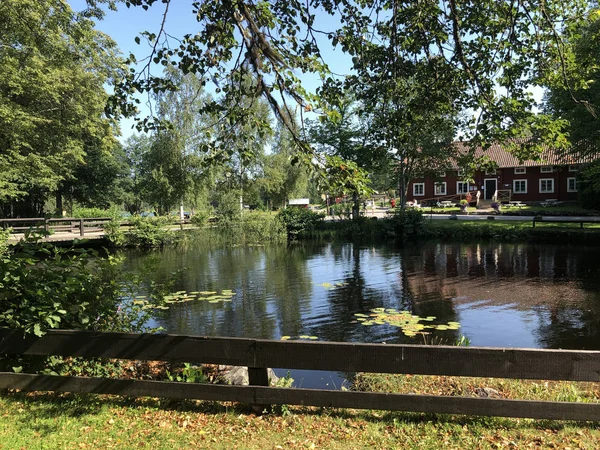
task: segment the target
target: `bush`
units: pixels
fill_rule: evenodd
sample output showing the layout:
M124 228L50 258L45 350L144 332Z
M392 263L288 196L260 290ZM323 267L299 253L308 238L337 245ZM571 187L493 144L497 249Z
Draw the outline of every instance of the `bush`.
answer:
M77 218L106 218L104 217L119 218L121 215L121 209L115 206L107 210L99 208L89 208L77 207L73 206L72 217Z
M205 210L201 210L196 212L192 215L190 220L192 224L198 227L202 227L207 223L210 216L210 215L209 211Z
M0 230L0 260L7 255L9 248L8 237L9 239L10 234L10 230Z
M148 217L134 216L128 220L133 227L125 234L127 245L139 247L159 247L173 242L175 238L174 233L166 227L173 222L169 217Z
M119 331L139 331L144 317L143 311L131 303L123 302L130 292L135 291L132 278L127 278L120 270L120 260L112 256L100 257L97 252L81 249L67 249L36 243L34 238L0 258L0 303L3 307L0 313L0 327L21 329L28 333L41 335L49 328L108 330L113 329L118 325Z
M277 215L258 212L252 212L243 215L240 225L241 236L243 244L257 244L285 242L286 236L286 229Z
M413 239L423 234L424 221L422 211L418 209L410 208L411 209L395 210L391 218L393 226L393 230L397 238L404 240Z
M232 191L224 193L220 196L217 207L215 209L215 213L217 217L220 222L235 222L239 220L241 215L240 203L240 199L239 192Z
M158 331L147 326L152 316L152 307L163 304L165 294L172 289L175 278L171 277L165 283L147 282L151 268L145 266L138 275L123 273L120 259L84 249L67 249L39 243L36 236L29 236L25 242L11 248L0 257L0 328L18 329L28 334L43 335L50 329L74 329L123 332L149 332ZM118 369L114 362L97 358L89 361L73 358L26 356L6 357L0 356L0 371L12 370L52 374L69 369L73 374L84 373L94 376L101 376ZM141 291L146 293L144 301L137 297Z
M334 217L341 219L349 219L352 214L352 205L349 203L338 203L330 206L330 214Z
M324 216L304 208L287 208L280 211L277 216L285 228L289 240L294 240L298 238L300 234L312 231L317 224L323 220Z

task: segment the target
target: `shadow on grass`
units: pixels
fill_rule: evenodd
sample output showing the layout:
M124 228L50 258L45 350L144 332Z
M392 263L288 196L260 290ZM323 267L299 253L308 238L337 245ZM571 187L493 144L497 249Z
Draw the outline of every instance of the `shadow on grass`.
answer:
M256 416L251 406L233 403L193 400L175 400L156 398L137 398L107 395L87 394L32 393L4 391L0 391L0 398L18 407L22 426L44 435L56 432L61 426L59 419L48 423L39 419L57 419L63 417L80 418L86 416L94 416L113 408L129 408L137 410L152 410L211 415L228 414ZM403 412L397 412L280 405L267 408L262 415L273 416L301 415L307 417L325 417L343 420L361 420L390 427L397 427L427 423L431 425L452 426L512 430L547 430L558 431L572 427L591 430L600 430L600 423L550 420L518 419L510 418Z

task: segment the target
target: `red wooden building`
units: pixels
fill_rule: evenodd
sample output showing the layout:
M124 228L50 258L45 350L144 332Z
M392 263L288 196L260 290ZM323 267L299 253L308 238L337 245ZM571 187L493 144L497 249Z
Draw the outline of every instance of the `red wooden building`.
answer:
M590 157L584 158L561 156L550 148L544 149L539 161L528 160L520 163L518 159L497 143L484 151L476 150L476 157L485 155L496 164L494 169L476 171L471 181L466 180L456 163L449 163L447 169L438 173L436 177L414 178L409 186L407 200L418 202L451 196L461 196L470 192L474 195L479 190L482 200L493 200L497 191L510 191L510 200L526 202L540 202L548 200L567 201L576 201L578 197L577 190L577 174L582 165L594 159Z

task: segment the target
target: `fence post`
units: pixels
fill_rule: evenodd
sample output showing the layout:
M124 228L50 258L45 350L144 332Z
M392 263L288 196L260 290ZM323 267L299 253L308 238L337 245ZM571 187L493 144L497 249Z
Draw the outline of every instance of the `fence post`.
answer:
M249 385L260 386L264 386L269 387L268 368L260 368L248 367L248 375ZM270 405L258 404L251 405L253 410L257 413L262 413Z
M49 231L49 219L45 218L47 219L44 219L44 229L47 234Z
M80 219L79 222L80 232L80 236L84 236L85 233L84 228L84 219Z

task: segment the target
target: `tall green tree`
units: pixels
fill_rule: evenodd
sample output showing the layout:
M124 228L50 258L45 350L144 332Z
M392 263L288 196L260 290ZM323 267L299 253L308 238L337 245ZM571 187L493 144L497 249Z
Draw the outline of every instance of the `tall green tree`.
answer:
M152 144L152 137L146 134L134 134L127 139L124 144L125 159L128 170L128 175L124 182L124 188L125 192L124 201L124 205L127 211L132 214L138 214L142 211L145 192L144 188L146 184L144 158L150 151Z
M122 206L129 197L130 183L130 168L124 148L119 142L115 142L111 149L106 149L101 145L87 144L85 158L82 164L76 167L71 181L64 182L62 191L65 197L75 201L84 206L107 209L114 205Z
M264 156L262 166L262 176L255 181L262 192L266 203L269 208L274 207L284 207L289 198L304 197L307 195L308 182L308 167L300 162L295 163L292 161L296 152L293 137L286 127L280 124L276 129L270 154Z
M218 120L214 123L215 135L215 141L219 143L215 156L225 164L225 172L228 176L228 187L237 189L240 201L240 210L243 206L243 201L245 186L260 175L260 163L266 148L272 138L272 134L270 126L272 119L268 105L259 94L257 80L252 77L245 66L229 80L227 86L228 91L232 93L232 97L225 97L220 105L222 111L228 111L224 116L218 115ZM230 114L235 115L244 113L248 116L242 121L238 121L231 118Z
M159 129L154 134L154 141L144 159L146 186L144 190L148 202L156 205L158 210L165 213L177 205L191 200L192 206L197 206L199 199L205 197L205 186L209 178L209 171L205 162L210 155L206 153L207 141L210 132L214 132L215 119L201 112L205 104L210 101L210 97L204 90L204 81L199 77L191 73L185 75L168 65L165 69L165 75L175 89L157 92L154 98L159 120L169 125L167 129Z
M529 137L527 147L512 149L518 156L525 157L540 149L543 142L564 143L562 123L544 115L536 114L529 88L539 83L539 74L550 61L556 61L564 24L582 15L588 6L587 0L510 1L506 0L426 0L414 2L395 0L316 0L309 2L276 0L272 1L243 0L232 2L195 2L191 13L198 19L198 26L177 43L170 40L164 28L140 35L150 43L150 56L159 64L173 64L184 72L195 72L206 78L230 102L236 94L225 85L241 67L246 67L256 81L255 91L267 101L277 118L293 132L293 126L288 119L296 106L308 111L318 107L318 97L306 92L300 82L301 73L314 72L325 78L335 78L322 58L320 36L327 36L335 48L349 54L359 66L363 57L382 66L372 68L388 78L397 76L382 69L395 67L403 79L417 74L412 66L423 65L428 73L427 82L448 82L456 95L455 106L458 110L478 112L460 124L464 136L478 140L482 144L517 137ZM132 74L117 90L113 104L115 112L122 111L130 92L162 89L170 87L151 73L151 66L143 66L142 74ZM373 52L378 52L376 44L382 36L395 41L380 59L365 50L365 41L373 44ZM247 123L253 121L243 108L226 108L227 121ZM167 15L169 2L158 3L153 0L128 0L126 4L145 8L163 6ZM326 24L341 24L318 29L315 18L328 14L335 18ZM309 160L313 155L297 134L298 144ZM217 110L223 103L216 98L207 108Z
M108 96L103 86L114 80L120 66L114 41L94 29L93 22L87 15L74 13L69 6L60 0L5 0L0 3L0 203L11 204L21 215L40 214L46 199L50 193L60 193L64 181L72 179L76 168L85 160L87 143L93 143L94 149L99 146L108 151L114 144L114 124L103 115Z
M549 63L543 79L548 88L545 100L545 109L557 119L565 121L570 141L573 146L570 150L581 154L596 153L600 141L600 9L596 6L581 20L568 23L563 34L563 46L556 51L556 58Z
M308 121L307 132L310 141L319 154L338 157L344 160L355 163L358 167L368 172L372 183L373 178L382 179L377 175L393 169L390 163L390 155L386 148L373 141L372 124L371 117L364 114L364 106L355 100L348 93L340 97L334 97L329 115L322 115L318 121ZM353 197L353 217L357 218L359 214L361 195L357 192L347 192ZM387 190L391 186L376 186L376 188Z

